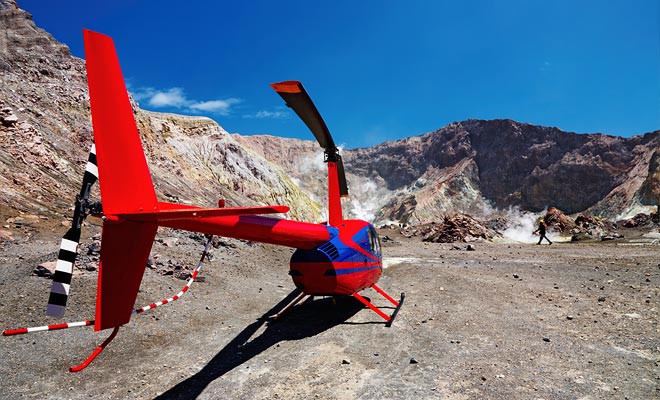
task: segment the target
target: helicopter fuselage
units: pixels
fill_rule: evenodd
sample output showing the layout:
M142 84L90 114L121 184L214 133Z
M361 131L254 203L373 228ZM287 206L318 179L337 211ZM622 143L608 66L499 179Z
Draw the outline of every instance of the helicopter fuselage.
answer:
M326 226L331 239L313 249L297 249L291 258L289 274L298 288L308 295L350 295L363 289L370 287L377 282L382 273L382 258L378 236L373 226L365 221L355 220L344 220L337 226Z

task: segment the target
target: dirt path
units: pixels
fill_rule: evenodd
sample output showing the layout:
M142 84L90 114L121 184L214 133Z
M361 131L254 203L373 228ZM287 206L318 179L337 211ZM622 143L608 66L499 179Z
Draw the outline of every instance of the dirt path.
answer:
M286 273L291 250L236 241L214 250L215 258L203 268L204 282L196 283L181 301L143 314L121 329L117 338L88 369L76 374L67 373L67 368L82 361L108 334L85 328L0 338L0 393L7 398L101 398L318 399L474 399L478 398L539 399L657 398L660 394L660 341L659 326L660 247L616 242L546 246L479 243L475 251L453 250L451 244L426 244L385 231L396 241L383 244L388 264L379 285L394 295L406 291L406 301L392 328L385 328L378 316L349 299L320 299L295 309L282 321L268 324L263 317L273 313L294 287ZM43 314L50 280L29 275L36 264L52 258L58 243L51 238L24 240L0 243L0 329L50 323ZM96 274L88 273L75 278L67 321L92 317ZM186 282L147 269L138 301L141 305L175 294ZM175 257L194 265L202 246L183 235L174 248L156 242L154 249L162 258ZM364 293L381 307L389 304L370 289Z

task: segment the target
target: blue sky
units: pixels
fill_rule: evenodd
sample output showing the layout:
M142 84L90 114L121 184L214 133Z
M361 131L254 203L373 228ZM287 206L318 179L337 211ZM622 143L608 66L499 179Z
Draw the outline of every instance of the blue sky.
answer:
M451 122L474 118L485 119L506 118L581 133L603 133L627 137L660 129L660 2L656 0L619 0L417 1L364 0L360 1L202 1L72 0L66 1L18 0L20 7L31 13L36 24L70 47L73 54L84 59L82 36L83 27L113 36L127 84L145 109L211 117L230 132L314 139L268 84L289 79L301 80L323 116L336 141L352 149L433 131Z

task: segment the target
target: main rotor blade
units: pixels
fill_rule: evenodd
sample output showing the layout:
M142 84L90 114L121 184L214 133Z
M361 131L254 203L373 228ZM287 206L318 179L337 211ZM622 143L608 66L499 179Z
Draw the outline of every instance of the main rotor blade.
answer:
M302 84L298 81L285 81L271 84L271 86L284 100L287 106L293 109L314 135L322 148L330 152L334 152L336 146L330 133L324 121Z
M340 189L340 197L344 197L348 196L348 190L346 178L344 168L343 161L341 157L342 156L337 155L337 168L338 178Z

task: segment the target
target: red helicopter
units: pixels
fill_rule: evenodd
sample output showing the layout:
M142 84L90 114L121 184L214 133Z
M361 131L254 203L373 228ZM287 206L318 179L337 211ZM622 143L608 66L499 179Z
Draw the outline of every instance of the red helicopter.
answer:
M291 259L289 272L299 293L275 318L280 316L306 296L352 296L383 318L389 327L404 301L403 292L398 302L375 285L382 273L382 256L378 234L372 225L365 221L343 219L341 199L349 194L342 159L325 123L301 83L295 80L271 84L273 88L296 113L312 132L323 149L328 167L329 217L326 223L319 224L267 217L259 214L287 213L288 206L224 207L224 201L220 199L218 208L204 208L158 201L152 181L113 42L110 37L84 29L84 39L94 138L80 192L76 198L72 226L63 237L46 313L50 316L63 317L68 297L83 221L89 215L102 219L102 236L95 319L91 321L9 330L2 332L7 335L88 325L94 325L95 331L113 328L111 336L80 366L71 368L72 372L81 370L89 364L115 336L120 326L128 323L132 316L146 310L175 300L186 291L194 279L209 247L208 243L198 267L184 290L172 298L135 310L134 305L156 233L159 226L291 247L296 249ZM357 292L372 287L395 306L393 313L388 316ZM89 198L91 186L99 179L101 202L91 202Z

